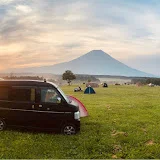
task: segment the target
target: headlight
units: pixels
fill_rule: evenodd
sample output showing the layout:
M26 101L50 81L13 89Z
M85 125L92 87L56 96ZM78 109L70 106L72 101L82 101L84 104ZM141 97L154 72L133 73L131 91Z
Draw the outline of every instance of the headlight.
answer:
M78 111L74 113L74 119L79 120L80 118L80 112Z

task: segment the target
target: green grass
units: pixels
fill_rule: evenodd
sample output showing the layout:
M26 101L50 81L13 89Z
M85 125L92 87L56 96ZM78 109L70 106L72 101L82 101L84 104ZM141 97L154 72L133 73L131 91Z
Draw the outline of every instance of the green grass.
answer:
M109 86L109 88L104 88L100 87L95 89L96 93L95 95L86 95L81 92L73 92L73 89L78 86L65 86L61 88L68 95L73 95L83 102L89 113L89 117L81 118L81 131L79 134L72 136L64 136L59 134L55 134L24 132L17 130L8 130L0 132L0 159L9 158L15 159L22 158L43 159L47 158L58 159L75 159L90 158L95 159L110 158L126 158L131 159L136 158L140 159L153 158L160 158L160 93L160 87L153 87L119 86Z

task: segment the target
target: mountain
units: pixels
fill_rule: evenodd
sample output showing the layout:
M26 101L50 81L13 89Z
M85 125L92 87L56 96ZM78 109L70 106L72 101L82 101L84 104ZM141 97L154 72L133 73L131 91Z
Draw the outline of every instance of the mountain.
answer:
M123 63L127 64L132 67L135 68L139 69L145 72L147 71L147 72L155 74L158 77L160 77L160 72L158 68L160 68L160 54L158 53L154 54L148 55L138 55L137 57L137 55L133 57L127 58L127 60L123 60Z
M127 76L146 77L152 77L153 75L147 73L131 68L124 64L111 57L111 56L101 50L93 50L82 56L76 59L72 60L68 62L60 63L55 65L39 67L25 68L21 69L17 69L13 70L12 68L12 72L25 72L44 73L49 73L60 74L64 73L65 70L70 70L74 73L77 74L81 74L100 75L110 75Z

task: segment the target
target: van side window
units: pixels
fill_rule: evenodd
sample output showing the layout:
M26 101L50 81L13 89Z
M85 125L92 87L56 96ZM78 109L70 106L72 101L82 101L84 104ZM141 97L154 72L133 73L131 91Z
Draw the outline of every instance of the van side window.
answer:
M57 99L59 96L57 92L53 89L41 89L41 102L47 102L54 103L58 103Z
M8 100L9 94L9 88L5 87L0 87L0 100Z
M21 88L15 87L17 88L12 88L11 93L11 100L14 101L22 101L26 102L35 101L35 89L33 88L34 89L28 88Z

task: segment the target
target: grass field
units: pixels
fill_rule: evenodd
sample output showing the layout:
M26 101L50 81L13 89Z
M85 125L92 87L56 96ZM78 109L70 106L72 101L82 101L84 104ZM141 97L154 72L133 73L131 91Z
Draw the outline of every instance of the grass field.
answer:
M90 158L94 159L113 158L129 158L127 159L137 158L141 159L148 158L160 158L160 87L154 87L150 88L146 86L145 87L127 86L109 86L109 88L102 88L102 87L95 89L96 93L95 95L84 95L83 93L73 92L73 89L77 86L65 86L61 87L66 94L75 96L84 103L89 113L89 117L81 118L81 131L79 134L72 136L65 136L58 134L24 132L17 130L8 130L0 132L0 159L7 158L17 159L20 158L30 158L43 159L47 158L58 159L58 158L65 159L75 159Z

